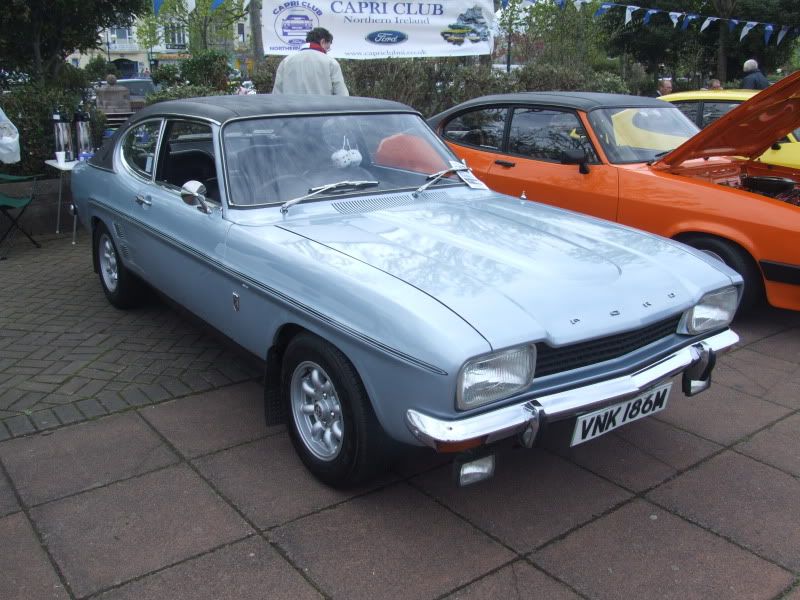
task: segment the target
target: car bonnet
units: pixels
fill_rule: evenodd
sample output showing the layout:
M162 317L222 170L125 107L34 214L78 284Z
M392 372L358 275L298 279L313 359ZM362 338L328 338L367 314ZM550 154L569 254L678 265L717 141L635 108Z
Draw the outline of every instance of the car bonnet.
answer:
M655 163L653 168L666 169L678 166L687 160L717 156L743 156L753 159L761 155L775 142L800 127L800 71L781 80L735 108L705 128Z
M470 201L453 192L428 192L410 204L378 210L349 212L345 205L363 206L366 201L343 202L339 209L347 215L318 214L304 219L301 212L279 226L380 270L429 295L471 324L494 348L505 347L533 337L558 345L630 330L673 315L700 298L705 291L731 284L731 275L722 265L715 267L691 254L685 247L649 234L551 207L486 192Z

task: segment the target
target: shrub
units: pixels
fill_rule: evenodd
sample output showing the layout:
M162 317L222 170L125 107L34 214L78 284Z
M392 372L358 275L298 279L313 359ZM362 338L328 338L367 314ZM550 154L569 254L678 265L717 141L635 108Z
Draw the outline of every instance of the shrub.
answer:
M510 91L511 80L501 73L495 72L488 66L481 65L476 59L459 57L433 60L424 58L368 60L362 61L341 61L345 80L351 94L394 100L408 104L426 116L432 115L459 102L475 96L498 91Z
M113 63L107 62L106 58L101 55L97 55L89 61L83 70L90 82L105 80L106 76L110 74L118 75L117 67Z
M604 92L613 93L628 93L628 87L619 75L606 71L597 72L589 69L579 71L563 66L546 63L531 63L515 72L517 89L521 91L548 91L552 90Z
M175 85L161 89L161 90L146 96L145 104L148 105L163 101L205 96L226 95L226 93L203 85L189 85Z
M213 50L206 50L196 54L191 58L183 61L180 68L182 79L193 85L207 85L217 90L225 91L227 87L229 69L226 54Z
M172 86L180 82L180 69L177 65L169 64L161 65L156 69L155 69L151 75L154 84L166 87Z
M77 68L69 64L64 63L60 68L56 77L51 81L47 83L52 86L62 88L68 91L75 92L82 94L90 85L90 80L85 70Z
M256 66L252 74L251 78L258 93L271 93L274 83L274 78L277 67L283 57L277 57L269 56L263 63Z

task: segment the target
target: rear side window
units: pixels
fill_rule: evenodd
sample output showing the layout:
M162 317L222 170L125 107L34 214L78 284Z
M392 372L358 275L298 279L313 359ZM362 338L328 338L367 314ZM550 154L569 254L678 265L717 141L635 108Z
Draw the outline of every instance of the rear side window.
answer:
M122 158L129 168L146 179L151 179L155 165L155 156L158 145L161 124L161 120L145 122L129 130L122 141Z
M704 101L702 121L700 125L703 128L724 115L738 105L738 102Z
M507 108L484 108L460 114L445 124L443 132L445 139L461 144L497 150L501 149L507 114Z

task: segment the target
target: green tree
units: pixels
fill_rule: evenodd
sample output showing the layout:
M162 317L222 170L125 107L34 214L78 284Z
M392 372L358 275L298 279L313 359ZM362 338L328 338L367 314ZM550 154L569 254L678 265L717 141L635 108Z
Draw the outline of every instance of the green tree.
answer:
M251 33L251 40L254 65L254 70L257 70L265 64L265 56L263 42L262 25L261 14L263 5L262 0L250 0L249 6Z
M151 11L139 18L137 25L136 34L139 45L147 49L148 61L148 69L152 67L153 47L158 46L163 38L161 24L161 19Z
M150 0L5 0L0 15L0 68L9 71L25 71L37 79L53 78L62 67L66 56L75 50L83 52L99 47L98 31L108 27L130 25L135 17L145 12Z
M185 0L165 0L159 13L162 20L183 25L189 34L190 48L192 52L211 49L215 45L224 45L226 41L230 43L234 37L233 25L245 17L247 11L244 6L244 0L224 0L220 6L212 11L211 7L213 0L196 0L194 10L189 11Z

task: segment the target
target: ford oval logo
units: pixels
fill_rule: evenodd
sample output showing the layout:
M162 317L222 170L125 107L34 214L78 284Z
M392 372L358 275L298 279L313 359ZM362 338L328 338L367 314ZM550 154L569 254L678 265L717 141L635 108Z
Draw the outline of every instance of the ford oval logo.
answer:
M370 33L364 38L369 42L377 44L398 44L406 41L408 38L407 34L399 31L384 30Z

